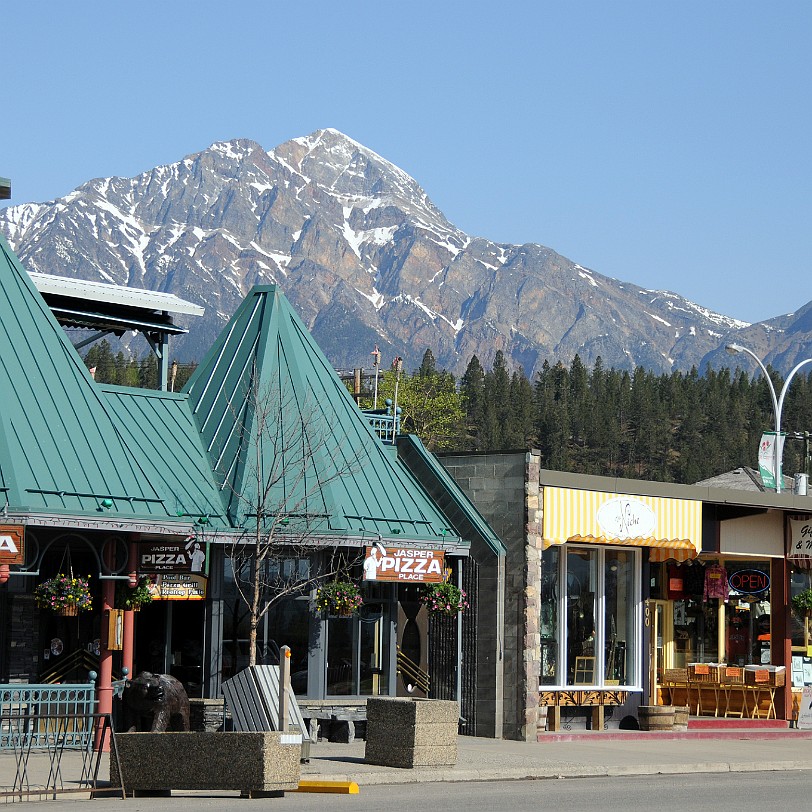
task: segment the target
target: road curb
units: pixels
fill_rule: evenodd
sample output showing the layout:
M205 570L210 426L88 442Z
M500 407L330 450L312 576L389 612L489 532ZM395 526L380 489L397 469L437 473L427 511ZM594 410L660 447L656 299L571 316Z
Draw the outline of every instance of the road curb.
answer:
M480 782L512 780L539 780L605 777L620 777L700 773L711 774L715 773L793 771L809 769L809 763L800 761L775 761L771 762L704 762L626 765L551 765L541 768L525 767L485 770L415 770L392 772L360 773L353 776L328 774L307 776L308 782L329 784L355 782L359 787L392 784Z

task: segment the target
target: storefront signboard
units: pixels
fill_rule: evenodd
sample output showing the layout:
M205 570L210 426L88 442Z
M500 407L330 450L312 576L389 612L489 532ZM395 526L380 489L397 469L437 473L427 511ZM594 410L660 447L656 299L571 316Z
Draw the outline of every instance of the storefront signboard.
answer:
M412 583L441 583L444 579L444 550L428 550L398 547L384 547L376 544L367 548L363 568L365 581L399 582Z
M812 520L802 520L792 519L789 521L790 527L790 543L789 547L788 558L803 558L812 556Z
M181 541L173 542L163 541L142 543L139 548L139 572L152 574L161 573L189 573L208 574L208 564L207 545L194 537Z
M0 564L24 564L24 526L8 525L0 525Z
M657 518L653 510L643 502L629 497L618 497L607 501L601 505L597 512L597 522L606 537L619 539L644 538L654 535L657 523Z
M800 729L812 729L812 686L807 686L803 688L800 704L797 726Z
M153 576L149 588L154 600L205 600L207 580L204 576L182 573L162 573Z
M731 590L742 594L749 595L759 594L769 589L770 585L770 578L768 574L762 571L753 569L743 569L730 574L728 578L728 583Z

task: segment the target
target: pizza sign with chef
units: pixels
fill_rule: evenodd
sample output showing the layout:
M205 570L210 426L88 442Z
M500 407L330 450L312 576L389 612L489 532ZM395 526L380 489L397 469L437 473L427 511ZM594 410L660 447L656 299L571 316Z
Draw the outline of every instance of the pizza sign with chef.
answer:
M399 547L387 548L380 543L366 548L366 554L363 565L364 581L440 583L444 580L444 550L429 550Z

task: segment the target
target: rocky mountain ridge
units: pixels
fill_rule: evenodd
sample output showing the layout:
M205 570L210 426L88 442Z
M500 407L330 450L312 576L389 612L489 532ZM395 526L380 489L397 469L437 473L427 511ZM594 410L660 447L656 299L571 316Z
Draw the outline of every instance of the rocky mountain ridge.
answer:
M200 359L247 291L255 284L278 283L336 367L370 366L369 352L378 344L385 362L400 354L409 368L417 366L426 348L431 348L439 365L460 376L474 353L487 367L498 349L530 375L546 360L569 362L577 352L588 367L600 356L605 366L672 371L714 360L729 339L763 347L763 355L782 368L811 347L812 303L797 313L752 326L713 312L672 292L648 290L589 270L538 244L509 245L467 235L448 221L413 178L366 147L330 128L285 143L269 151L249 139L228 141L132 178L93 179L63 198L43 204L23 204L0 210L0 226L28 270L170 292L206 307L206 315L189 323L190 333L172 346L180 360Z

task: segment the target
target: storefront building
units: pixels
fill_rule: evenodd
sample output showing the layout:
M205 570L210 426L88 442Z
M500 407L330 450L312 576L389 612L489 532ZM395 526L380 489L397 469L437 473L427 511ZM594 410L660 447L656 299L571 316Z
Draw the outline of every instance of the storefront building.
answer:
M442 462L506 544L506 617L518 618L515 624L506 623L505 636L514 682L505 682L506 736L530 740L559 724L566 728L636 726L639 705L669 703L690 705L691 713L726 718L792 718L793 692L812 682L812 659L808 659L809 621L792 608L792 598L810 586L811 499L805 495L744 490L713 482L683 486L543 471L538 452L443 456Z
M109 709L112 679L144 670L177 675L192 697L218 698L222 681L247 665L246 551L257 538L267 549L261 580L268 609L260 619L256 661L273 664L282 644L293 650L295 688L318 715L318 706L360 707L368 695L439 695L468 703L476 731L499 729L499 703L477 704L477 678L499 679L501 664L493 655L501 641L493 639L481 669L475 645L466 645L476 627L479 561L502 555L498 539L454 484L435 471L426 476L432 495L400 457L396 446L383 444L286 300L273 286L254 288L180 394L97 385L6 242L0 256L0 344L7 397L0 442L4 529L0 531L0 565L10 570L0 585L0 682L85 681L89 670L99 671L99 689ZM66 618L34 601L37 584L61 573L88 576L92 609ZM430 618L420 598L419 586L438 576L468 588L471 607L461 618ZM313 601L319 585L341 575L360 585L362 608L348 617L318 612ZM120 601L119 591L146 578L153 600L138 610Z
M631 713L636 698L643 692L645 660L644 637L644 565L665 557L696 558L701 540L701 503L696 501L547 486L542 489L542 544L539 636L541 649L540 680L542 706L560 708L562 702L584 701L572 692L588 689L599 692L597 700Z

